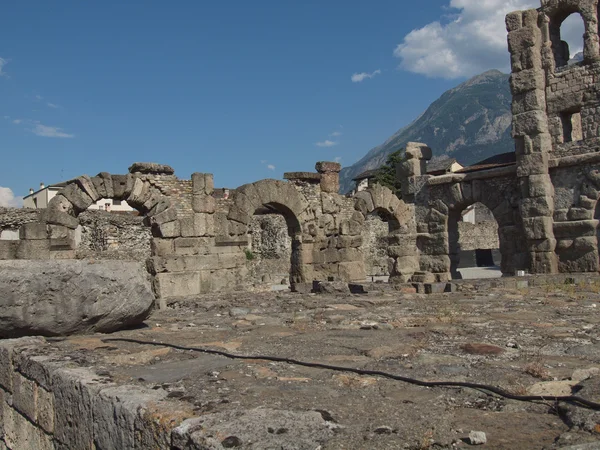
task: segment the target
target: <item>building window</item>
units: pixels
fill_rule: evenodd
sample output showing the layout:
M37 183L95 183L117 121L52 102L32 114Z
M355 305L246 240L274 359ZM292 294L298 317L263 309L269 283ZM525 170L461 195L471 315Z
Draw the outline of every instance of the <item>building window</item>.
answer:
M581 112L563 112L560 116L562 126L563 136L563 142L574 142L579 141L583 139L582 127L581 122Z
M121 200L113 200L113 205L116 206L121 206L122 202Z
M106 211L110 211L111 204L109 203L105 203L105 209Z

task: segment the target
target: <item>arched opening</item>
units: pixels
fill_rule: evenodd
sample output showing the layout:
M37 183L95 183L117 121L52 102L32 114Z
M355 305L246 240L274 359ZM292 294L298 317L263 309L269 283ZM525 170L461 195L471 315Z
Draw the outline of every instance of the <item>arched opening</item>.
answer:
M400 227L397 219L388 211L382 208L378 208L366 215L362 235L364 254L364 259L367 279L373 281L388 282L390 273L388 250L389 244L389 235Z
M248 244L246 254L248 261L250 275L255 285L271 290L288 290L292 285L303 281L301 264L302 260L302 250L299 221L290 210L282 204L269 203L255 210L248 228Z
M550 35L555 61L555 67L559 68L584 61L584 44L585 24L581 15L575 11L566 11L552 17L550 21Z
M492 212L482 203L477 202L458 210L451 210L448 221L449 243L449 253L451 264L451 274L453 279L492 278L503 276L500 269L501 258L498 228L498 224Z

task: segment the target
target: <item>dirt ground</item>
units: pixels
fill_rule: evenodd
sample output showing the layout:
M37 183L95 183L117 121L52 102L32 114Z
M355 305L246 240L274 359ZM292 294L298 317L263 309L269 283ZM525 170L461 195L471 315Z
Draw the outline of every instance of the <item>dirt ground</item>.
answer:
M367 294L339 294L247 293L186 299L152 315L144 327L108 335L80 336L52 343L58 353L83 365L94 367L97 373L119 383L132 383L169 391L169 396L185 403L199 416L214 424L213 445L199 448L362 449L419 449L468 448L475 445L473 431L485 432L486 443L476 446L483 449L600 449L600 412L564 403L514 401L474 389L444 387L426 388L384 378L262 360L235 359L165 347L122 342L101 342L103 338L118 337L227 351L238 355L275 356L347 367L382 371L428 381L463 381L496 386L516 394L561 395L575 394L600 403L600 282L583 285L557 284L519 289L487 288L482 292L460 292L429 295L396 291L373 285ZM272 411L318 412L328 429L314 429L300 420L280 429L269 425L256 408ZM261 434L279 442L276 447L261 440ZM203 433L210 435L212 426L205 425Z

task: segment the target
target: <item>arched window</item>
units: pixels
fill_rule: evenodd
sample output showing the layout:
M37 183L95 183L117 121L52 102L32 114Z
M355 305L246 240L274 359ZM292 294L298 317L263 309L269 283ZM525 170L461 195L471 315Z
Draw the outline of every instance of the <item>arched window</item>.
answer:
M550 21L550 36L555 60L556 68L562 67L584 61L584 41L585 25L582 16L576 12L564 12L553 17Z

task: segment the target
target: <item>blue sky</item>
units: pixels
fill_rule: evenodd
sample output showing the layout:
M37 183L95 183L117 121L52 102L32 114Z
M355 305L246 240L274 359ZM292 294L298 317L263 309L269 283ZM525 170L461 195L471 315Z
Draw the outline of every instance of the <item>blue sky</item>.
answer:
M505 12L539 4L536 0L427 0L412 2L396 0L356 1L352 0L258 1L66 1L1 2L0 40L0 204L15 204L30 188L100 171L125 174L132 161L150 161L173 165L179 178L188 178L192 172L213 172L217 187L234 187L263 178L281 178L284 171L312 171L317 160L337 160L348 166L420 114L439 95L470 76L491 68L507 70L508 58L503 20Z

